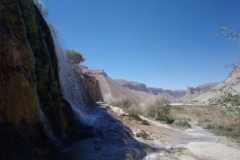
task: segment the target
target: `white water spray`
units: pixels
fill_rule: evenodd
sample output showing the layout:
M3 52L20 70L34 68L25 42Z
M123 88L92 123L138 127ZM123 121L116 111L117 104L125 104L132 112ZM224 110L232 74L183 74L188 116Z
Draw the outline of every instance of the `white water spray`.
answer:
M70 104L75 114L82 122L86 122L87 124L86 117L87 117L85 113L88 109L87 105L85 104L84 99L87 96L84 89L82 84L80 84L79 76L77 76L72 64L67 61L63 50L60 45L59 46L57 32L53 25L49 24L49 26L54 42L56 52L58 60L59 70L59 77L62 91L64 99L66 99ZM41 1L42 0L33 0L34 3L38 8L43 16L46 17L48 14L48 12Z
M40 11L42 15L42 16L46 17L48 14L48 10L46 9L41 1L42 0L33 0L33 3L37 6Z
M63 50L60 45L59 46L57 32L53 26L54 25L49 25L54 41L55 48L58 60L59 70L59 77L62 91L64 99L66 99L70 104L76 116L83 122L87 123L87 117L86 112L88 108L84 100L87 96L84 87L81 83L83 81L79 75L77 75L77 74L72 63L69 62L66 57Z

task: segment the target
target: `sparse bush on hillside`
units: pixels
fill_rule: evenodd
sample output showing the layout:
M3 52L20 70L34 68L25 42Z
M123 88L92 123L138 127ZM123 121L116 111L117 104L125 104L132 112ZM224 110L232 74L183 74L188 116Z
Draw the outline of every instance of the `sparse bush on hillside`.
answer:
M235 139L235 141L240 143L240 109L236 108L229 108L225 109L214 106L190 106L192 107L186 106L173 106L170 112L170 117L174 117L175 120L173 124L179 126L183 127L186 125L187 128L187 123L184 122L195 121L198 125L205 129L215 134L229 137Z
M240 104L240 95L232 95L231 93L227 93L226 95L217 100L211 103L214 104L219 104L223 105L226 104L230 104L232 106L239 106Z
M111 105L116 106L123 109L124 111L134 115L138 115L142 114L142 112L140 108L139 104L136 100L128 98L124 98L120 101L116 101L111 103Z
M170 102L168 100L164 99L158 99L160 100L155 100L157 101L153 104L147 107L145 115L149 117L151 117L155 119L156 120L164 121L171 124L174 120L171 118L169 116L170 111L171 107L169 104Z
M191 127L187 120L176 120L171 124L184 128L190 128Z
M83 62L84 62L85 59L83 57L81 53L76 50L66 50L65 52L66 56L71 63L76 64Z
M143 125L149 125L148 121L144 120L143 120L138 116L140 115L144 114L143 113L140 107L138 102L136 100L127 98L124 98L120 101L116 101L111 103L111 105L121 108L126 112L129 113L128 118L128 119L132 120L141 121Z
M128 107L132 105L132 100L128 98L123 98L122 100L113 102L112 101L111 105L125 109L129 108Z

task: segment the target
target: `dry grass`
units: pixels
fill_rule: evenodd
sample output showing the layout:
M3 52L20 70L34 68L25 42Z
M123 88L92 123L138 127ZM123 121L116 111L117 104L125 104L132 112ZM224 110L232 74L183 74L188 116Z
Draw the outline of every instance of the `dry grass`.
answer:
M215 134L229 137L240 143L240 109L232 108L224 109L213 105L205 106L169 106L166 100L159 100L155 103L151 105L141 108L135 101L128 99L123 99L122 101L116 102L113 104L122 108L131 115L131 118L139 116L137 115L142 115L153 118L156 120L164 121L165 122L182 128L186 128L190 127L189 122L197 122L198 125L205 129L206 129Z
M240 142L240 109L235 109L231 108L229 109L225 109L219 108L215 106L173 106L171 110L170 115L172 118L173 116L175 120L188 121L193 121L197 122L199 126L204 127L202 128L207 129L217 135L221 135L229 137L234 139L238 142Z

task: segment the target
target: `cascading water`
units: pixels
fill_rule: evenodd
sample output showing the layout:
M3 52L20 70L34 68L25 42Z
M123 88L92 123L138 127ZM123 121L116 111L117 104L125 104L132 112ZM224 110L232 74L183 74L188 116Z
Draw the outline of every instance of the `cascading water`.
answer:
M69 148L50 158L53 159L81 159L85 160L106 159L132 159L132 154L137 155L137 157L142 157L145 155L144 146L138 142L129 135L129 130L120 123L106 112L103 108L99 107L95 107L90 110L86 104L87 100L87 95L84 88L83 84L83 79L77 73L74 68L73 64L68 61L64 54L64 52L58 42L57 32L52 25L49 25L54 41L55 48L57 55L59 67L59 77L63 96L70 104L75 114L79 119L79 120L87 125L92 127L92 129L90 137L79 141ZM42 5L40 5L39 9L43 9ZM41 4L40 0L37 0L39 4ZM142 150L139 152L136 150Z
M49 25L52 35L54 39L55 47L59 63L59 75L61 84L61 88L65 99L70 103L75 113L79 120L89 126L93 127L92 133L92 137L81 140L77 142L72 146L64 151L52 157L52 159L81 159L85 160L102 159L128 159L131 155L134 149L133 145L137 144L137 149L143 150L143 145L131 138L128 134L129 130L120 123L106 112L103 108L99 107L95 107L90 111L87 106L85 102L86 94L83 86L80 82L79 77L75 71L72 63L68 62L61 47L58 43L58 39L56 31L52 25ZM137 155L143 157L146 151L138 152Z
M83 122L87 122L85 120L86 115L85 113L88 109L88 108L84 100L85 97L87 96L85 91L83 87L80 83L79 77L75 71L72 64L67 60L64 54L64 52L60 45L59 46L57 32L53 26L53 25L49 24L49 27L54 41L55 49L57 55L59 68L59 76L61 87L62 92L64 99L66 99L70 104L75 114L78 118L80 120ZM34 0L34 3L38 8L44 17L46 17L48 13L41 0Z
M87 95L82 84L80 83L83 81L77 74L72 63L68 61L65 55L63 50L59 44L58 41L57 33L53 26L49 25L54 41L56 51L59 64L59 75L61 87L63 95L64 98L70 103L73 110L76 116L83 122L87 123L86 120L86 113L85 113L88 109L85 98L87 97Z

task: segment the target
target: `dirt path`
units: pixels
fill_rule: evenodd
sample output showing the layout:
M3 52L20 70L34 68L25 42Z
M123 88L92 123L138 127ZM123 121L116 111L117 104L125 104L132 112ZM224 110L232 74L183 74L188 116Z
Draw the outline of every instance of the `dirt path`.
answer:
M165 124L160 123L159 121L155 121L141 116L141 118L148 121L151 125L142 125L140 121L130 120L126 117L121 117L120 115L119 119L122 123L130 128L136 136L136 132L142 132L146 133L149 137L134 137L139 141L152 146L156 148L163 148L157 152L150 153L143 159L148 160L152 160L163 159L169 160L173 159L184 160L236 160L240 160L240 149L239 144L235 144L227 140L227 138L223 137L216 136L204 130L200 127L196 126L196 123L190 123L191 127L190 129L183 130L172 127Z

